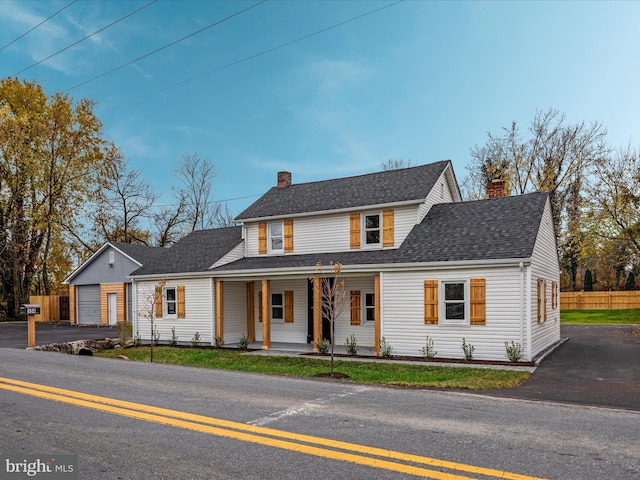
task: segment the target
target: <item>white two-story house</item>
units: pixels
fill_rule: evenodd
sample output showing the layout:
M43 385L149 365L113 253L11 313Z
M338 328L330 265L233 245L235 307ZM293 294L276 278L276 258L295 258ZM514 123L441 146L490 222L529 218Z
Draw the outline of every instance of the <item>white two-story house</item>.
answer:
M474 359L506 360L505 341L521 345L524 360L531 360L560 339L559 316L559 262L548 194L541 193L463 202L450 160L420 166L295 185L289 172L278 172L277 184L235 219L242 226L194 232L132 273L135 308L133 331L145 340L151 340L151 316L161 341L168 341L174 331L180 341L189 342L197 332L203 343L214 343L216 338L231 346L244 336L266 349L280 342L316 345L329 336L328 321L323 319L321 277L316 265L321 261L326 276L330 276L330 262L340 262L347 305L334 323L336 345L342 345L353 333L359 345L379 350L382 337L396 355L418 356L429 337L441 358L463 358L462 341L475 346Z

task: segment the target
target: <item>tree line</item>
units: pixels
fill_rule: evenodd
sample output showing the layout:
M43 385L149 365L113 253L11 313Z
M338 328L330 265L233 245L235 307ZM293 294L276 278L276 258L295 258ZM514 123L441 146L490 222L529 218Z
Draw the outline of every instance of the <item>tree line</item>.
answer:
M94 112L95 103L87 99L75 101L67 95L58 93L48 96L38 83L9 78L0 80L0 320L18 318L20 304L25 303L30 294L48 295L59 291L63 280L76 265L94 252L106 241L134 243L166 247L193 230L231 225L233 217L227 206L213 200L212 182L215 177L215 166L209 159L187 154L182 156L173 172L178 186L173 188L171 205L157 207L158 193L143 179L140 171L130 167L122 151L104 136L101 123Z
M553 109L535 113L528 127L524 131L516 121L497 134L488 133L486 144L471 148L471 161L467 166L467 176L462 186L465 199L485 198L488 181L496 179L504 183L507 194L521 194L538 191L549 191L559 254L562 268L561 285L564 290L573 291L584 288L586 271L589 271L588 288L603 290L630 288L640 269L640 151L629 146L616 149L608 145L606 128L599 122L568 122L565 115Z

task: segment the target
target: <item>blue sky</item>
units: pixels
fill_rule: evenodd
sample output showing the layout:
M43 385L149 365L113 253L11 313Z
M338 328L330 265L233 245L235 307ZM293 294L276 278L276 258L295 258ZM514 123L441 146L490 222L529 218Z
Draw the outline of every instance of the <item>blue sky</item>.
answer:
M566 114L568 122L599 121L607 128L611 146L640 145L640 32L640 2L561 2L539 1L518 2L344 1L251 1L159 0L98 34L21 73L17 77L40 82L48 94L66 91L75 99L86 97L97 102L95 111L103 123L105 136L121 147L129 161L157 191L163 192L162 203L171 203L172 170L184 153L210 158L215 165L214 195L237 214L275 183L277 170L291 170L294 183L379 171L382 161L392 158L420 164L451 158L459 181L465 177L470 148L485 143L487 131L496 133L516 119L525 129L535 112L553 107ZM0 51L0 77L9 77L151 2L79 0L42 25ZM0 0L0 49L72 1L19 1ZM238 15L102 77L96 77L246 9Z

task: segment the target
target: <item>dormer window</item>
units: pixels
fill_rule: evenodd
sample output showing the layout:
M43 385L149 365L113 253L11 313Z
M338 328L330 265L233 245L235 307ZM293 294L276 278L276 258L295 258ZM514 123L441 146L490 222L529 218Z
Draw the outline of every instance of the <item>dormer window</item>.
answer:
M269 224L268 230L269 234L269 243L270 252L283 252L283 222L273 222Z
M379 246L381 242L381 217L379 213L374 214L364 214L364 241L365 245Z

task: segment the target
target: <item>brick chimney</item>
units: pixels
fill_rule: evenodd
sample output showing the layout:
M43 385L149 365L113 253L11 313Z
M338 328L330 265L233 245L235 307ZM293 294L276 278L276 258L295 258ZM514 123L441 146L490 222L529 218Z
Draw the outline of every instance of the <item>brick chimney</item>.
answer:
M488 184L488 198L495 198L504 197L505 195L504 182L499 179L492 179Z
M277 188L281 189L284 188L291 186L292 182L292 175L290 172L282 171L277 173Z

